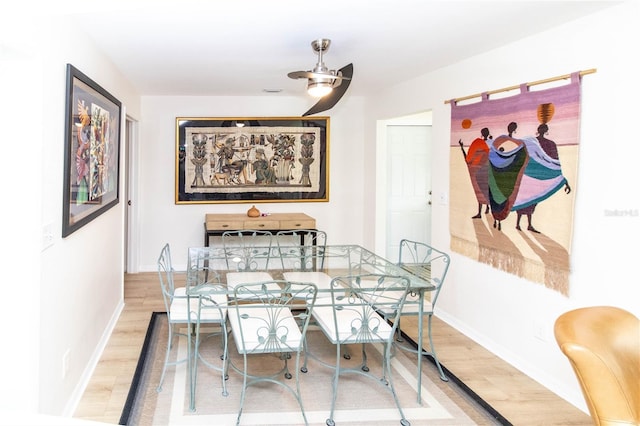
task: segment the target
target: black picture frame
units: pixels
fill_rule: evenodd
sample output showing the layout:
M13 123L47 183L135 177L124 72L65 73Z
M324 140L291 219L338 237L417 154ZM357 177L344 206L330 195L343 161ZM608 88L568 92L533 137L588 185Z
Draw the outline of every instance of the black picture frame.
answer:
M328 164L329 160L329 117L176 117L175 204L281 202L323 202L329 200Z
M72 65L67 63L66 74L65 124L64 179L62 237L66 237L119 203L119 171L121 115L121 102L90 78Z

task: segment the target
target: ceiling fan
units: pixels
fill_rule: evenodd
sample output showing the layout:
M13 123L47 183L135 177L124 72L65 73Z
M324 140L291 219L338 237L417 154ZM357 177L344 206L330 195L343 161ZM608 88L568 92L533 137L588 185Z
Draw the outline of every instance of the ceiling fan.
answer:
M288 73L288 76L293 79L307 79L307 90L310 95L321 99L309 110L302 116L314 114L330 109L339 101L346 91L351 81L353 74L353 64L349 64L336 71L328 69L323 60L323 54L328 51L331 41L328 39L318 39L311 42L311 46L318 56L318 62L312 70L308 71L296 71Z

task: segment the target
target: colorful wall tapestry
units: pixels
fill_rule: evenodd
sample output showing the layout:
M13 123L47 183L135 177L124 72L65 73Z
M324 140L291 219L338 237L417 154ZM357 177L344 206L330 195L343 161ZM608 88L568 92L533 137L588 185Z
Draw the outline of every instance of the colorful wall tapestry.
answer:
M527 84L520 85L520 94L490 100L485 92L479 101L463 105L459 102L451 101L450 184L450 229L452 250L502 270L544 285L565 295L569 293L570 258L578 160L580 103L580 73L572 73L570 84L535 91Z

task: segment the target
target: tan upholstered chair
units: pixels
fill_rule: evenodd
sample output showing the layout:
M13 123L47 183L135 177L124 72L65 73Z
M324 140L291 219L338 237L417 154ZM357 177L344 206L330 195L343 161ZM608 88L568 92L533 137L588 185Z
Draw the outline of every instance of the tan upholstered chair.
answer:
M607 306L598 306L576 309L563 314L555 321L555 337L560 348L570 361L579 382L590 413L595 425L602 426L640 425L640 320L632 314L619 308Z

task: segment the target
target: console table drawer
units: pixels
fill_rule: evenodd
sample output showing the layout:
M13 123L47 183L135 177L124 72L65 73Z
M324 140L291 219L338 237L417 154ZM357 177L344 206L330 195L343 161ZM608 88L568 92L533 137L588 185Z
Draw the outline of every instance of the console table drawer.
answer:
M276 230L280 229L280 221L276 220L263 219L265 220L257 219L254 220L245 221L243 225L243 229L266 230Z
M218 230L223 231L230 230L238 230L244 228L244 221L206 221L206 229L211 230Z
M312 219L304 219L300 220L280 220L280 229L292 230L299 229L315 229L316 225L316 221Z

